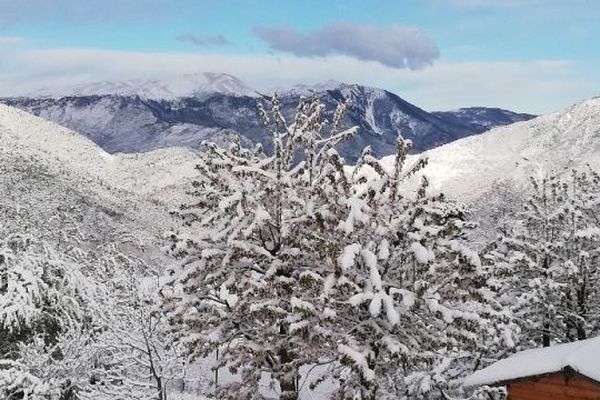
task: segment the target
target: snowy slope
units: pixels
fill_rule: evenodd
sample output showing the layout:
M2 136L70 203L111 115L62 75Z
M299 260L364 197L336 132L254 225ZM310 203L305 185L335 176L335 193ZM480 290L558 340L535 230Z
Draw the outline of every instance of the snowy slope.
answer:
M140 155L110 155L86 138L63 127L13 108L0 105L0 213L0 226L7 223L25 232L42 236L55 234L53 224L60 219L61 210L70 210L69 214L78 220L84 235L105 241L124 235L134 235L150 252L153 259L162 257L160 236L177 225L168 214L169 209L177 208L186 199L185 190L195 173L196 154L186 149L169 149L168 155L163 150Z
M450 111L439 111L431 113L442 119L473 127L481 130L481 132L488 130L497 126L508 125L517 122L533 119L535 115L523 113L518 113L497 108L481 107L468 107Z
M589 163L595 165L600 164L600 98L594 98L579 103L563 111L531 120L493 129L486 133L459 140L423 153L430 161L424 172L431 180L433 187L464 200L472 200L487 192L494 181L511 181L517 186L526 186L530 174L545 170L559 170ZM195 173L194 166L197 155L192 149L172 148L137 154L108 154L88 139L65 128L11 107L0 104L0 128L29 148L45 154L76 171L82 171L121 190L149 195L158 201L170 188L183 186ZM350 96L358 88L345 88ZM384 162L393 163L393 157L384 158Z
M276 93L280 94L284 93L289 94L293 94L301 96L308 96L316 93L320 93L324 92L328 90L334 90L338 88L343 83L335 80L328 80L314 84L297 84L290 87L278 87L265 91L265 94L272 95Z
M138 79L126 81L105 81L82 84L62 89L44 89L31 93L27 97L37 98L50 97L48 98L98 96L110 95L119 96L137 96L148 99L173 99L181 97L188 97L208 95L216 93L238 96L257 96L257 92L244 84L240 79L228 74L220 73L205 72L196 74L189 74L165 80L148 80Z
M89 177L100 180L108 185L133 194L149 195L160 199L159 193L166 189L186 182L193 176L197 155L192 149L174 148L139 154L108 154L86 137L61 126L12 107L0 104L0 131L3 137L3 148L8 146L8 140L14 141L12 145L21 147L24 152L36 154L38 158L42 158L50 165L54 162L63 167Z
M494 182L508 182L516 189L524 188L528 183L528 177L532 174L543 174L549 172L560 172L575 167L583 167L587 164L598 167L600 163L600 98L593 98L576 104L561 112L543 116L531 120L493 129L483 134L462 139L426 152L422 155L430 159L424 173L430 180L434 188L464 201L474 200L488 191ZM387 157L383 161L392 165L394 157Z

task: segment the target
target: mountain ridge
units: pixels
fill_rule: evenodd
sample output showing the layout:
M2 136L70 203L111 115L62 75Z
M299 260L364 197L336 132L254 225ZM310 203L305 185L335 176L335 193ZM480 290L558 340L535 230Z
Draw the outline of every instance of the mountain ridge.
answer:
M4 103L24 110L84 134L110 153L124 152L133 153L175 146L197 148L202 141L209 140L225 146L238 134L246 145L262 144L269 152L271 144L269 135L263 128L257 111L259 102L268 100L268 96L246 95L242 93L204 92L200 94L180 97L164 96L160 98L143 97L138 94L95 94L83 95L84 91L75 96L57 97L21 97L0 99ZM377 157L393 153L398 135L413 141L414 151L424 151L460 138L480 133L494 126L531 118L531 115L499 110L485 114L479 109L474 117L465 117L469 112L463 109L460 116L449 112L438 114L428 112L383 89L330 81L318 85L300 85L280 94L283 115L292 119L299 101L308 95L319 97L325 105L325 118L330 118L339 101L350 100L351 104L344 122L345 126L359 126L358 134L338 149L347 162L354 163L365 146L370 146Z
M106 214L118 224L141 224L145 227L140 232L150 240L170 223L167 211L189 200L185 191L197 176L196 168L199 152L186 148L169 148L134 154L109 154L87 138L66 128L10 106L0 104L0 165L8 174L0 182L10 199L16 183L36 179L30 171L39 170L43 171L39 179L50 181L31 192L31 188L20 189L36 194L28 197L28 202L43 202L42 208L51 208L63 201L58 198L49 203L42 198L54 187L63 185L59 192L75 198L68 201L91 207L102 215ZM488 213L506 198L517 199L528 191L529 177L555 173L564 174L574 168L600 167L600 98L593 98L578 103L560 112L541 116L531 120L493 129L483 134L464 138L417 155L410 155L407 164L412 166L421 156L429 160L422 172L428 179L432 191L444 193L450 198L473 206L476 215ZM392 166L395 157L383 157L382 164ZM21 179L10 178L15 171L22 171ZM128 210L134 210L126 219L122 219Z
M428 159L427 166L422 170L432 183L433 188L465 201L470 201L483 195L490 190L492 183L507 183L507 187L517 191L524 191L529 183L529 177L554 173L563 174L574 168L600 167L600 96L578 102L561 111L540 116L534 119L492 129L482 134L461 139L427 151L421 155L409 157L424 157ZM393 158L386 157L382 161L392 166Z
M75 85L63 88L43 89L17 97L34 98L50 98L104 96L108 95L119 96L137 96L147 99L175 99L181 97L188 97L208 95L218 93L236 96L245 96L254 97L259 96L258 92L248 86L238 78L230 74L209 72L201 72L203 73L187 74L166 79L136 79L121 81L100 81Z

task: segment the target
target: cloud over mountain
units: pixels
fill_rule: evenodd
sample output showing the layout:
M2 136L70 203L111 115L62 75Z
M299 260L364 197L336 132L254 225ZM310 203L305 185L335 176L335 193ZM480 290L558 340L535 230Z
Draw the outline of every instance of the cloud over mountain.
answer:
M433 64L434 60L438 58L439 51L435 43L421 32L418 28L396 24L385 27L381 27L369 24L358 24L347 22L336 22L309 33L301 33L290 27L257 27L254 31L255 35L267 43L271 48L303 57L338 55L342 55L366 61L375 61L387 66L395 68L407 68L413 70L420 69Z
M204 47L211 46L222 46L231 44L231 42L224 36L220 34L216 35L200 35L186 34L184 35L180 35L175 38L177 41L190 43L195 45Z

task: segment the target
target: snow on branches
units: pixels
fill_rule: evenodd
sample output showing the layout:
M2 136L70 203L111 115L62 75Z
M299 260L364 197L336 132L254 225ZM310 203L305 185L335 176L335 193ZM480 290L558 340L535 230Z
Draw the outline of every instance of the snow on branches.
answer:
M53 374L57 366L65 363L68 356L69 343L64 341L64 335L80 327L85 318L90 293L90 289L77 264L71 259L66 258L45 242L25 234L6 233L0 229L0 301L0 390L3 398L27 398L36 399L56 398L65 391L66 377L60 373Z
M573 171L562 176L554 175L531 179L532 194L510 230L491 246L486 258L496 266L497 283L503 293L502 300L512 311L522 331L520 341L523 347L539 345L547 346L555 342L567 342L584 339L597 334L600 330L598 319L600 315L600 270L597 265L599 255L598 248L600 243L598 211L600 206L600 177L595 171Z
M200 179L192 185L197 201L176 211L184 223L180 231L171 234L173 255L181 261L172 272L171 282L163 289L163 307L176 334L192 356L201 357L219 351L221 365L236 374L237 381L220 386L223 398L263 399L259 383L267 374L282 399L296 399L299 392L327 382L335 382L334 399L376 399L385 395L413 398L457 388L456 378L469 371L464 355L479 352L480 339L492 330L489 322L494 313L479 256L464 244L465 233L470 227L463 211L440 195L428 195L426 177L413 190L408 182L427 162L422 158L412 166L405 165L410 143L398 139L396 163L391 171L384 169L366 148L354 169L346 166L334 147L356 131L339 128L347 105L342 102L328 123L319 99L302 100L289 123L281 112L278 98L274 96L270 110L259 109L265 126L272 133L273 154L265 154L260 146L250 151L236 142L226 150L209 143L198 167ZM307 385L300 385L302 367L321 366L324 374Z

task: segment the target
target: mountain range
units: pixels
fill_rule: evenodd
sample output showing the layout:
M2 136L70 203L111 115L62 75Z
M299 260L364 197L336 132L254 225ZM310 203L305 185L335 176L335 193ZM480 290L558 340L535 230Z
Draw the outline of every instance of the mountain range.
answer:
M84 134L109 153L135 153L170 147L184 147L197 148L202 141L209 140L222 144L229 142L238 134L247 145L260 143L269 151L270 139L260 122L257 111L259 102L267 101L273 92L259 93L231 75L214 73L202 73L165 80L138 80L123 82L103 82L76 86L59 91L42 90L22 97L2 98L0 102L19 108ZM348 163L354 163L364 146L371 146L375 155L379 157L393 153L397 135L412 140L415 152L421 152L469 136L479 134L493 127L531 119L533 115L492 108L477 107L441 112L428 112L385 90L353 84L329 81L316 85L298 85L290 88L277 90L280 96L283 114L288 118L292 117L301 98L308 96L319 96L325 105L325 116L330 117L339 101L349 100L351 104L344 122L346 126L359 126L358 134L338 149Z
M124 213L125 209L148 209L176 207L185 195L184 189L196 175L195 165L200 155L196 150L184 148L171 148L133 154L109 154L84 136L66 128L13 107L0 104L0 166L10 172L21 164L25 175L18 179L10 178L9 182L31 181L27 176L52 177L56 180L71 180L68 186L87 198L110 199L99 204L116 204L114 210ZM582 101L560 112L541 116L531 120L495 128L482 134L462 139L419 154L409 156L408 165L422 157L427 158L428 162L422 173L426 175L433 190L442 191L450 197L472 204L496 189L496 185L503 184L500 190L525 191L531 175L568 171L573 168L600 167L600 97ZM31 193L44 192L44 184L35 190L27 189ZM383 164L393 164L393 157L383 158ZM11 192L8 184L3 193ZM40 170L39 174L31 174L35 170Z

